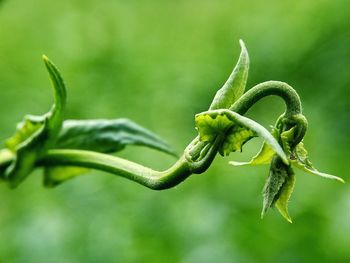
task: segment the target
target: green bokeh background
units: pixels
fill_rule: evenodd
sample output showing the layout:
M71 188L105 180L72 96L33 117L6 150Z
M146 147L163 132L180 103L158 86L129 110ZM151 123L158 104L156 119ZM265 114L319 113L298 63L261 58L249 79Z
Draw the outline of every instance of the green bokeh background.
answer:
M239 53L238 39L242 38L246 43L251 59L248 88L260 82L273 79L287 82L297 90L302 98L305 114L309 121L309 129L305 140L311 159L320 170L338 175L349 181L350 45L350 3L346 0L294 1L237 1L181 0L177 1L69 0L52 1L38 0L5 0L0 2L0 138L2 142L13 133L16 123L26 114L40 114L47 111L53 101L47 74L39 56L44 53L58 65L68 85L68 101L67 118L130 118L161 135L180 152L196 134L194 127L194 114L207 109L215 92L225 81L236 61ZM245 146L244 153L234 153L228 158L218 157L206 173L193 176L175 188L159 192L150 190L127 180L99 172L94 172L66 183L55 189L42 188L41 170L36 172L16 190L9 190L6 184L0 185L0 262L248 262L350 262L350 187L305 174L297 170L297 183L290 205L290 211L295 223L289 224L273 209L262 221L260 215L262 203L261 190L269 167L232 167L227 164L229 160L246 160L258 150L261 140L255 139ZM157 169L165 169L174 162L173 158L148 149L130 147L120 155ZM278 98L265 98L247 114L267 127L283 112L283 104Z

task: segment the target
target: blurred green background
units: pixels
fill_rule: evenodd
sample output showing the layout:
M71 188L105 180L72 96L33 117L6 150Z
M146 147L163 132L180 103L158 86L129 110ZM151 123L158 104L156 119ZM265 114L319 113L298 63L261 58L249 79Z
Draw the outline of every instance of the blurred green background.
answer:
M240 49L237 41L242 38L246 43L251 59L248 88L260 82L272 79L286 81L298 91L303 101L304 112L309 121L309 129L305 140L311 159L320 170L338 175L349 181L350 43L350 2L345 0L295 1L237 1L181 0L177 1L67 0L56 1L34 0L5 0L0 2L0 142L13 134L16 123L26 114L40 114L47 111L53 101L47 73L41 61L41 54L46 54L58 65L68 85L68 101L67 118L130 118L164 137L180 152L196 134L194 127L194 114L207 109L214 94L227 78L236 62ZM243 154L236 153L227 158L218 157L206 173L193 176L175 188L162 192L153 191L121 178L97 172L73 180L53 190L42 188L41 171L36 172L16 190L9 190L6 184L0 185L0 262L248 262L350 262L350 189L348 184L343 185L297 171L297 184L289 207L294 223L289 225L276 211L271 210L264 220L259 219L262 203L261 190L268 172L268 167L233 167L228 165L228 160L246 160L258 150L261 140L255 139L245 146ZM130 147L120 155L158 169L165 169L174 162L173 158L148 149ZM270 97L263 100L247 114L267 127L283 112L283 104L279 99Z

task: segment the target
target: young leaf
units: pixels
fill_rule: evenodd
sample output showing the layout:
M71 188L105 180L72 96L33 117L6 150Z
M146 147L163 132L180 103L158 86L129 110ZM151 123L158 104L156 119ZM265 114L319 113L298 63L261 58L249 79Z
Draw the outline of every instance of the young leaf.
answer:
M288 159L283 150L279 144L273 136L262 126L256 122L239 114L229 110L221 109L223 110L219 110L207 111L196 115L195 119L195 123L199 134L200 140L205 141L213 141L218 134L224 134L229 137L230 135L230 130L233 134L236 128L232 129L235 126L241 127L254 132L254 134L262 137L282 159L286 163L288 163ZM241 137L237 136L237 140L232 148L234 150L236 146L240 146L246 141L247 137L245 136ZM226 139L223 143L223 148L219 151L224 152L224 150L229 148L225 144L232 144L232 142Z
M246 162L241 162L231 161L229 162L230 164L235 166L250 165L254 165L269 164L275 154L275 152L272 148L271 146L264 142L260 150L250 161Z
M101 119L99 120L72 120L64 121L63 126L58 138L55 148L87 150L104 153L109 153L121 151L128 145L132 145L145 146L176 156L175 152L170 145L153 133L128 119L105 120ZM48 187L53 187L65 181L83 174L89 171L88 169L82 169L77 167L49 166L45 168L44 175L44 185Z
M254 137L256 137L256 133L250 129L238 125L234 125L228 132L228 134L221 148L219 149L219 153L223 156L227 156L232 152L238 151L242 151L242 148L245 143Z
M58 138L55 148L66 148L73 149L90 150L104 153L108 153L120 151L127 145L133 145L144 146L158 150L176 156L174 149L169 144L153 133L128 119L118 119L110 120L98 119L96 120L72 120L64 121L63 126Z
M243 95L245 88L247 80L249 67L249 57L244 42L240 39L241 51L240 56L238 61L234 69L226 82L221 89L218 90L210 106L209 110L222 109L227 109L237 100Z
M266 181L265 185L263 189L263 207L261 215L262 219L263 218L269 208L273 206L273 205L278 199L280 195L283 184L285 183L288 177L288 166L282 162L282 161L279 157L275 156L272 161L271 163L269 175Z
M16 152L17 148L20 144L24 142L31 137L44 125L45 121L45 115L41 116L27 115L22 122L18 123L16 131L14 135L10 138L6 140L5 144L6 148L12 151L12 152Z
M304 147L303 142L300 142L296 147L293 153L292 164L308 173L320 176L327 179L336 180L340 182L345 183L345 181L341 178L330 174L319 172L312 164L308 159L308 153L306 149Z
M270 145L265 142L264 142L259 152L248 162L239 162L233 161L229 162L230 164L235 166L248 165L256 165L269 164L276 153ZM271 132L272 136L277 139L279 135L277 129L273 128Z
M292 170L293 169L289 169L288 177L287 178L281 189L281 193L276 201L275 205L282 216L290 223L292 223L292 221L288 211L288 203L292 193L293 192L296 178Z
M55 66L44 56L43 58L51 80L54 92L54 104L49 112L42 116L32 116L26 117L23 123L19 125L16 133L6 143L7 148L12 151L15 155L14 159L10 166L6 168L5 175L8 180L9 179L11 187L15 187L28 176L29 173L33 170L36 160L45 153L47 149L54 144L57 137L63 121L63 112L65 107L66 93L65 85L59 72Z
M48 132L51 134L48 136L53 138L57 136L60 131L63 122L67 96L65 84L63 79L59 71L55 65L43 54L43 60L49 74L53 89L54 93L54 103L51 109L47 114L48 124L47 122L48 128Z
M9 165L10 165L13 160L14 156L14 153L11 151L7 149L4 149L0 150L0 180L5 179L5 171Z
M209 142L214 141L215 137L219 134L225 134L235 123L232 122L227 116L227 115L222 113L217 110L215 111L209 111L197 114L195 117L195 124L197 131L198 129L199 137L200 141Z
M54 187L68 180L86 173L90 171L88 170L90 169L71 166L46 166L44 170L44 186L47 187Z
M295 127L292 128L288 130L282 132L280 138L281 136L282 147L287 154L290 155L291 153L291 146L290 146L294 139L295 129L296 131Z

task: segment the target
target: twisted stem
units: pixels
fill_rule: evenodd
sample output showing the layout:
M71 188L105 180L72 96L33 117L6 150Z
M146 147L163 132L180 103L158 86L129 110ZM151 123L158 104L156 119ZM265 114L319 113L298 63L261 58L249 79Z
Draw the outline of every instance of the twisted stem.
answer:
M178 184L194 173L201 173L206 171L214 159L221 144L224 139L223 136L218 136L202 158L199 160L189 160L186 156L186 152L181 156L175 164L165 171L156 171L152 169L130 161L110 155L89 151L65 149L60 150L56 149L50 150L38 161L36 165L41 166L75 166L95 169L107 172L129 179L152 189L159 190L170 188ZM257 85L247 92L229 108L231 110L243 115L257 102L261 99L267 96L274 95L281 97L285 102L286 106L285 116L287 117L296 115L301 113L301 105L299 96L294 89L284 82L274 81L268 81ZM12 160L14 158L8 155L0 161L0 172L6 168ZM196 143L199 138L195 138L190 145ZM202 143L198 147L205 147ZM199 152L203 149L198 149Z
M189 176L194 173L201 173L209 167L213 160L221 143L221 139L217 139L210 148L206 156L201 160L199 164L193 163L189 163L185 157L185 155L181 156L175 164L165 171L158 171L124 159L109 155L91 151L77 150L50 150L38 163L39 166L76 166L95 169L118 175L136 182L149 188L156 190L161 190L170 188L178 184L183 181Z

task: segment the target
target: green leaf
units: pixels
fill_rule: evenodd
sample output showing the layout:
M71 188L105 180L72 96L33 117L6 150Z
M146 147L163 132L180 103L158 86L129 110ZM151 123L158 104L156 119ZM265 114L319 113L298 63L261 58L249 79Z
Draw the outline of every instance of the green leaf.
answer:
M264 142L261 148L257 154L248 162L239 162L233 161L229 162L230 164L235 166L250 165L256 165L269 164L276 153L270 145L265 142ZM274 138L278 139L279 136L276 128L272 127L272 129L271 133Z
M275 138L262 126L256 122L239 114L229 110L222 109L222 110L207 111L196 115L195 122L199 135L200 141L212 141L220 134L224 134L225 138L223 145L220 151L228 155L227 149L228 150L240 149L243 144L254 135L257 135L263 138L282 159L286 163L288 163L288 159L283 150ZM231 137L236 139L236 141L228 140L226 139ZM242 129L246 129L246 133L242 133ZM226 145L231 145L230 147Z
M308 159L308 153L306 149L304 148L303 141L296 146L296 147L293 153L292 158L292 164L308 173L315 175L320 176L327 179L336 180L340 182L345 183L345 181L341 178L330 174L319 172Z
M49 133L53 133L49 137L57 137L58 134L62 126L63 121L64 117L64 112L66 104L66 100L67 96L65 84L63 79L59 71L55 65L43 54L43 59L49 75L52 85L54 93L54 103L51 110L47 114L47 119L49 120L47 124Z
M10 187L15 187L26 178L33 169L36 161L55 143L57 137L63 121L63 112L65 107L66 95L66 91L64 83L60 74L56 67L44 55L43 59L51 80L54 92L54 104L49 112L41 116L27 116L22 123L18 125L16 133L6 142L6 147L15 154L13 161L7 168L5 172L5 176L10 182Z
M285 151L289 156L291 153L291 146L290 146L293 142L295 134L295 132L296 128L294 127L286 131L283 131L280 136L282 144L282 148L284 149L284 153Z
M226 82L221 89L218 90L210 106L209 110L222 109L227 109L236 101L243 95L245 88L247 80L249 67L249 57L244 42L240 39L241 51L240 56L238 61L234 69Z
M264 142L259 152L248 162L239 162L233 161L229 162L230 164L235 166L250 165L256 165L269 164L275 154L275 152L272 148L271 146Z
M219 150L219 153L223 156L227 156L232 152L238 151L242 151L242 148L245 143L254 137L256 137L256 133L250 129L238 125L234 125L228 132L228 134L222 146Z
M55 148L60 148L90 150L105 153L110 153L119 151L125 148L126 145L133 145L144 146L158 150L176 156L174 149L162 139L150 131L127 119L118 119L110 120L98 119L96 120L69 120L64 122Z
M261 215L263 218L269 208L273 206L276 201L279 197L282 189L283 184L285 183L288 177L288 166L282 162L282 161L279 157L275 156L272 161L271 163L269 175L266 181L265 185L263 189L263 207Z
M151 148L176 156L176 154L172 147L163 140L153 133L128 119L123 119L105 120L102 119L98 120L72 120L64 121L62 129L55 147L59 149L72 149L87 150L104 153L109 153L121 151L128 145L145 146ZM72 178L83 174L89 171L88 169L82 169L77 167L49 166L45 168L44 175L44 185L48 187L53 187Z
M275 204L275 205L280 213L288 222L292 223L292 219L291 218L288 211L288 203L292 193L294 189L296 178L294 174L290 168L291 173L289 171L288 176L286 181L283 185L281 189L281 192Z
M0 180L5 180L5 172L7 168L11 163L12 162L14 157L14 153L11 151L7 149L1 149L0 152Z
M198 129L199 137L200 141L209 142L214 141L217 135L221 134L225 134L234 124L227 116L227 115L222 113L217 110L215 111L209 111L197 114L196 113L195 120L195 124L197 131Z
M12 152L16 152L20 144L24 142L28 139L32 137L37 131L41 129L45 122L45 117L47 116L40 116L28 115L26 116L25 116L23 121L18 124L17 127L15 134L13 136L6 140L5 144L6 148L12 151Z
M46 166L44 170L44 186L49 187L54 187L66 181L89 172L89 170L90 169L71 166Z

